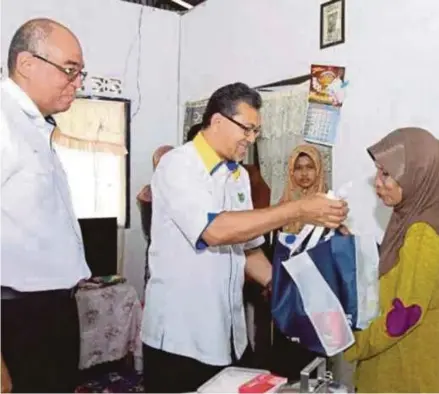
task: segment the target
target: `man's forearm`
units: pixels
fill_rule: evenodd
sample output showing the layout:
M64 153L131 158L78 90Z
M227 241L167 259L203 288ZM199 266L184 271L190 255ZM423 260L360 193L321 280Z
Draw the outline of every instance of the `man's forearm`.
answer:
M265 287L271 280L272 276L272 266L261 249L257 248L258 249L250 250L245 252L246 256L245 273L252 279L261 285Z
M211 246L244 243L256 238L273 230L281 227L292 221L298 220L301 214L300 201L294 201L268 208L233 212L229 211L219 214L203 233L202 238Z

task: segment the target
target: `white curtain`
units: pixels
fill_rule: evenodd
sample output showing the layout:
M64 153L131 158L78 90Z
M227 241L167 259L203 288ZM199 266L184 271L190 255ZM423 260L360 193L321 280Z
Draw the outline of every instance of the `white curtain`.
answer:
M92 152L74 149L70 149L60 145L56 145L57 152L67 176L71 192L72 201L75 212L78 218L93 218L116 217L118 226L124 228L126 219L126 179L125 157L103 152Z
M53 137L61 161L67 176L71 192L73 207L78 218L109 217L117 217L118 229L118 273L122 275L125 252L125 230L127 197L126 192L126 165L125 156L127 152L125 144L127 107L124 101L100 100L77 98L69 110L55 116L57 124Z
M125 145L126 113L126 106L124 101L100 100L77 98L68 111L54 115L57 125L54 136L54 141L63 146L73 149L94 152L106 152L118 155L124 155L128 152Z
M258 142L258 150L262 176L271 190L271 204L279 203L283 190L287 173L288 160L293 148L304 142L303 135L303 128L305 121L308 104L309 81L292 87L286 91L268 92L262 93L263 101L263 106L261 112L263 129L261 137ZM323 155L325 166L328 176L327 182L329 187L331 186L332 172L332 160L331 149L327 147L317 145Z

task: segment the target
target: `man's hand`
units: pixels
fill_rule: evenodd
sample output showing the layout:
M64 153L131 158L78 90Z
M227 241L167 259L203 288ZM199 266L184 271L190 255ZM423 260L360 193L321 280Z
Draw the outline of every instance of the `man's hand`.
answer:
M300 200L300 220L307 224L311 224L335 229L339 227L344 220L346 219L348 211L347 203L341 200L329 199L323 194L318 193L318 194Z
M271 282L272 274L272 266L261 249L257 247L256 249L250 250L245 251L246 258L245 271L246 275L261 285L261 286L266 287Z
M10 377L9 372L3 360L3 358L1 358L1 392L4 393L8 393L12 392L12 382Z

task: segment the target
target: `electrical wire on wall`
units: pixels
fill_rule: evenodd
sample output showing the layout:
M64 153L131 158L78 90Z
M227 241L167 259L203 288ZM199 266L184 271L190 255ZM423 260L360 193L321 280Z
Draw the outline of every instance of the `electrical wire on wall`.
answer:
M136 84L138 97L137 106L131 118L132 119L137 115L140 110L141 106L142 99L140 83L141 71L141 64L142 42L142 35L141 31L142 27L143 17L144 6L142 6L140 12L139 11L138 30L138 48L137 65L137 69Z
M125 63L123 76L125 81L127 76L131 55L137 43L136 78L137 104L130 117L130 123L137 115L141 108L142 101L141 84L141 70L142 48L142 33L143 13L146 6L139 4L140 8L138 16L137 30L136 34L131 43L128 52ZM118 246L117 267L119 275L123 275L125 262L126 236L125 229L122 227L118 227Z
M128 66L131 54L137 42L136 80L137 100L136 107L131 116L132 121L139 112L141 107L142 99L141 88L140 84L141 76L142 42L142 29L144 6L141 4L138 18L137 33L135 37L130 46L125 63L124 72L124 80L126 80L126 75L128 70Z

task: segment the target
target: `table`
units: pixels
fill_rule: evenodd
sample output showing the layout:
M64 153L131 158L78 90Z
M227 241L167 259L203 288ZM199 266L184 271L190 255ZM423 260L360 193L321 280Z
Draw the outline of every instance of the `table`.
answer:
M110 286L96 289L79 289L76 295L80 326L80 358L79 369L85 369L101 363L119 360L130 354L134 355L134 365L137 371L141 371L143 367L142 356L142 343L140 337L140 331L142 315L142 307L135 289L127 283L121 283Z

